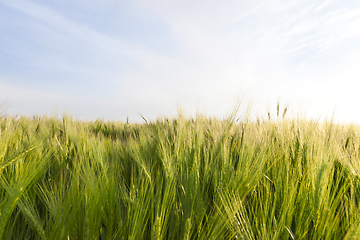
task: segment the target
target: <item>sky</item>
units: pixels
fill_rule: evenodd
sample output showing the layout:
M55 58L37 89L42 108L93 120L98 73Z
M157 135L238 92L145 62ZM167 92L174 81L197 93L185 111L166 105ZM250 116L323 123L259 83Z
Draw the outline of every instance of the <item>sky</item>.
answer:
M333 1L311 0L225 0L221 1L203 0L132 0L0 0L0 103L5 102L7 114L20 116L49 115L53 112L70 113L77 119L92 120L96 119L141 122L142 116L151 121L161 117L176 116L180 106L189 117L198 114L223 118L228 115L238 98L242 99L241 118L250 106L253 115L264 119L269 111L274 117L278 101L281 109L289 107L288 117L298 116L317 120L334 118L337 122L354 122L360 124L360 112L358 108L360 98L360 1L352 0Z

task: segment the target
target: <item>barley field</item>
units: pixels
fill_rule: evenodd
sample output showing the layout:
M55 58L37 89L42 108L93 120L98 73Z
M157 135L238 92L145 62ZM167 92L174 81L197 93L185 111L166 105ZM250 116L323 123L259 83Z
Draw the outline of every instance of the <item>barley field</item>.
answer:
M175 118L164 118L141 124L101 121L83 122L66 115L60 118L43 116L25 117L1 117L0 122L0 239L187 239L360 239L360 126L354 125L336 124L332 122L320 122L298 119L266 120L260 121L242 120L236 121L234 114L223 120L204 116L186 118L181 113Z

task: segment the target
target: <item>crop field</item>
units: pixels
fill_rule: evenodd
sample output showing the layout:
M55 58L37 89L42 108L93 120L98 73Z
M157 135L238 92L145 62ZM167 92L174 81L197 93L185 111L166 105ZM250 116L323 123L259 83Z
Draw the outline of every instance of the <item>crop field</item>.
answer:
M204 116L186 118L180 113L176 118L164 118L140 124L101 121L83 122L66 115L60 118L52 117L1 117L0 122L0 239L175 239L360 239L360 126L295 119L253 121L244 119L237 121L234 115L222 120Z

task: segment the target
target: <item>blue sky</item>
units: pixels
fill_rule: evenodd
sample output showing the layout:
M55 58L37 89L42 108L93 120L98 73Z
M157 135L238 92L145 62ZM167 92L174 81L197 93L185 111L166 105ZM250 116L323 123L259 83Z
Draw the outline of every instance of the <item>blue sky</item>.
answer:
M121 1L117 0L0 0L0 102L6 101L8 115L18 115L50 114L53 108L71 113L76 118L94 120L98 118L125 121L128 115L131 122L141 121L139 113L151 120L164 116L175 116L179 105L191 116L197 112L213 116L224 117L230 110L239 94L243 99L243 111L251 104L253 115L266 116L268 110L275 114L277 100L283 106L290 105L290 115L318 119L330 118L334 112L336 121L360 123L360 112L357 107L360 102L360 2L347 0L339 1L302 0L200 1L176 0L172 1L148 0Z

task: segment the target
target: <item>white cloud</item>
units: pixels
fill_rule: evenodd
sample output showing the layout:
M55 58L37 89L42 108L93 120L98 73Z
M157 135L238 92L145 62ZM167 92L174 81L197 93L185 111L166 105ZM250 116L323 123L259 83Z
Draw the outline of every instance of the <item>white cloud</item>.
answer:
M328 5L334 1L330 0L327 0L329 1L325 1L318 6L316 7L315 12L321 11L322 10L328 6Z
M199 107L209 114L224 115L239 93L246 92L246 102L252 101L256 107L255 111L266 113L266 104L276 102L279 98L285 102L290 101L297 105L306 105L312 115L332 112L335 105L345 108L346 103L358 101L354 91L354 81L360 74L356 69L359 63L358 52L360 48L356 48L351 59L349 49L357 45L342 45L346 41L350 41L360 35L360 10L335 6L333 1L290 1L235 1L213 2L174 1L170 3L161 1L135 1L134 5L151 14L156 16L172 35L176 42L177 52L170 54L162 54L147 45L126 40L120 36L114 37L96 30L90 24L82 23L67 18L54 9L28 1L17 1L1 0L4 4L20 11L54 29L81 49L85 56L79 58L81 63L56 55L48 55L31 63L58 71L80 72L82 77L87 76L108 84L113 92L108 98L89 96L80 99L60 92L54 93L19 90L12 89L13 93L5 96L19 99L19 104L25 104L26 99L38 95L31 101L43 109L47 106L44 100L59 101L64 106L73 106L74 112L82 112L82 106L90 111L92 103L97 112L88 116L103 113L114 118L128 114L135 119L138 112L149 118L176 112L176 103L183 104L186 109L193 112ZM90 66L87 61L93 47L95 56L115 62L110 66L96 66L100 61ZM92 7L104 4L99 1L91 1ZM339 79L347 78L346 83L339 86ZM127 65L125 70L120 66L124 61ZM344 116L353 116L348 112L343 112ZM11 93L9 86L3 89ZM116 6L117 1L109 1ZM120 113L113 115L114 109ZM51 66L55 62L59 63L55 66ZM348 62L341 61L348 58ZM83 48L86 43L89 47Z
M356 10L345 11L336 15L332 17L328 20L328 24L342 23L346 21L348 21L355 18L359 18L360 16L360 9L354 9Z
M329 23L328 19L333 19L344 12L318 13L320 9L331 9L331 2L314 4L309 7L295 1L284 6L275 4L268 10L268 5L261 1L254 5L253 11L243 14L218 18L219 12L223 13L222 8L213 9L215 13L199 17L180 11L174 12L175 5L168 9L163 9L157 12L168 24L171 29L183 40L188 50L181 60L188 63L191 67L186 68L179 62L174 62L179 68L166 67L165 69L173 69L167 73L166 70L161 71L163 77L159 77L159 83L164 79L172 78L175 86L174 92L180 99L184 99L187 91L192 98L187 105L194 106L196 96L202 96L205 109L221 114L219 109L226 108L239 92L245 89L247 93L246 98L253 101L254 105L259 106L258 111L265 111L265 103L280 98L284 101L291 101L295 109L299 106L307 106L310 115L317 116L327 116L331 115L335 107L344 105L340 97L334 98L334 94L338 89L338 80L342 75L338 73L327 80L323 76L331 77L322 70L307 71L312 66L301 63L302 69L297 76L292 73L297 66L286 62L286 58L294 58L302 54L309 53L311 58L315 57L323 61L321 51L330 50L333 46L338 45L349 37ZM286 14L281 18L277 19L267 16L256 16L259 20L267 24L262 25L258 28L250 28L243 32L237 32L228 25L237 22L243 25L244 18L261 13L266 12L271 15L275 13ZM302 10L291 14L285 11L299 6ZM179 82L186 86L192 86L188 89L179 86ZM232 9L241 9L240 5L234 5ZM153 76L159 72L155 67ZM157 11L157 4L151 6ZM288 17L289 22L281 22ZM355 84L349 80L348 86ZM354 29L351 22L348 28ZM355 16L356 10L349 14ZM186 20L181 19L186 13ZM341 63L338 68L345 68ZM333 54L334 59L339 56ZM171 97L164 98L170 101ZM146 79L146 74L141 78ZM334 68L330 64L328 68ZM156 89L162 89L159 85ZM210 19L205 24L205 20Z

